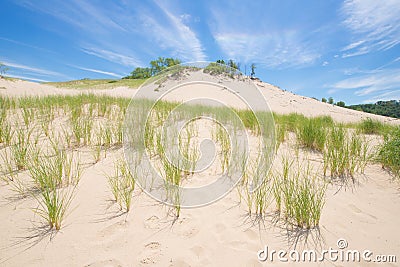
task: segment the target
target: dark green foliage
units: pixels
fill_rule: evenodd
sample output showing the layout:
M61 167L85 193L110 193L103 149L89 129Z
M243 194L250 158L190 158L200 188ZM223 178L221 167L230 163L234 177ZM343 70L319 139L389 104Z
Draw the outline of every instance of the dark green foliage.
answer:
M163 70L169 67L180 64L181 62L179 59L167 58L160 57L156 60L154 60L150 62L152 76L154 76L161 72Z
M341 107L345 107L345 103L346 102L340 101L336 103L336 105Z
M127 77L123 77L125 78L134 79L142 79L149 78L153 75L152 74L151 68L146 67L146 68L137 67L139 68L135 68L135 70L131 72L131 75Z
M330 104L334 104L334 99L331 97L328 98L328 103Z
M144 68L138 67L134 69L131 73L132 74L123 78L125 79L145 79L149 78L158 74L165 69L172 66L180 64L181 62L179 59L169 58L160 57L156 60L154 60L150 61L150 67L146 67Z
M321 100L324 104L325 103L327 102L327 99L323 97Z
M379 115L387 116L395 118L400 118L400 101L392 100L388 101L378 101L377 103L373 104L365 104L353 105L346 107L348 108L356 110L362 111Z

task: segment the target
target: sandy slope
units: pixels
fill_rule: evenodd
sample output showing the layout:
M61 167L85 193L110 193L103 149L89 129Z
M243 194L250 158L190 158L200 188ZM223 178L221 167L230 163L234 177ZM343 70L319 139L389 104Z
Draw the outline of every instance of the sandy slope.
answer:
M37 205L34 198L15 199L15 193L6 185L0 185L0 266L207 266L271 266L270 262L260 263L257 259L257 252L265 246L275 250L296 248L321 249L337 248L336 242L340 238L346 238L350 249L370 250L377 254L393 254L400 260L400 232L397 227L400 223L400 206L399 183L377 165L368 165L364 175L356 175L356 183L343 186L332 184L328 187L326 204L323 210L320 229L311 231L291 231L280 223L274 224L272 216L261 223L250 219L246 214L247 208L235 190L218 202L202 208L183 210L179 219L173 223L173 217L168 215L168 208L158 203L139 190L135 191L132 210L129 214L120 214L117 207L109 201L112 197L104 174L113 172L113 160L121 155L122 149L108 154L106 158L94 165L90 164L84 172L72 205L73 209L65 221L65 227L56 234L39 227L41 220L30 210ZM386 122L390 119L340 108L289 93L265 83L257 83L274 111L280 113L298 112L308 116L331 115L335 120L347 122L357 121L364 116L369 116ZM83 91L56 88L23 81L13 82L0 80L0 94L14 96L43 94L77 94ZM321 169L322 159L321 155L300 150L300 157L310 159L316 171ZM111 90L104 90L95 92L130 97L136 90L118 88ZM289 140L280 147L276 160L280 161L280 156L293 152L294 140ZM348 266L348 263L326 261L322 263L314 263L315 266ZM372 264L352 263L351 266L375 266ZM90 163L92 159L88 156L82 159Z
M400 120L383 116L352 110L324 103L314 99L297 95L279 88L270 84L256 81L255 83L267 101L272 111L280 114L299 113L308 116L314 116L327 115L331 116L334 120L342 122L356 122L368 117L374 119L395 124L400 124ZM0 94L10 96L42 95L63 94L69 94L74 95L84 93L90 93L126 97L132 97L136 94L137 90L124 87L118 87L113 89L87 90L67 89L57 88L52 86L25 81L11 81L0 78ZM150 90L144 96L151 98L159 98L166 90L162 88L158 91ZM186 92L188 93L172 98L172 100L186 100L190 96L191 92ZM204 95L211 95L216 92L211 90L207 91L207 88L203 88ZM232 106L242 107L241 103L235 104L235 102L229 101Z

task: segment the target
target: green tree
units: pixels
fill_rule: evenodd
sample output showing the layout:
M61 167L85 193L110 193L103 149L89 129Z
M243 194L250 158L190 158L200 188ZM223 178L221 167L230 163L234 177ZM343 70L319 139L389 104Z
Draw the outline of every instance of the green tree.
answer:
M328 98L328 103L330 104L334 104L334 99L331 97Z
M325 103L327 102L327 99L323 97L321 100L324 104Z
M152 76L156 75L164 69L172 66L180 64L181 62L179 59L167 58L160 57L156 60L154 60L150 62L150 64L151 72Z
M340 101L336 103L336 105L341 107L345 107L345 103L346 102Z
M252 63L251 66L251 78L253 78L255 74L255 71L256 67L254 63Z
M125 78L136 79L143 79L150 78L152 74L151 69L146 67L146 68L137 67L134 71L132 71L130 76L129 76Z

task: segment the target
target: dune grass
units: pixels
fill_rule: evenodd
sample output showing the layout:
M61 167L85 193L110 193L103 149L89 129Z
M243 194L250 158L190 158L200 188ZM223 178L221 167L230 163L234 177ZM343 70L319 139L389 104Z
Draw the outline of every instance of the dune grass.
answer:
M121 209L125 212L129 212L131 208L132 198L135 187L135 175L131 171L128 166L126 161L121 158L114 162L114 174L108 177L108 182L115 201L117 202Z
M123 128L125 115L130 99L85 94L78 96L62 96L28 97L17 99L0 98L0 118L1 168L3 180L18 194L25 195L29 192L19 174L28 173L36 187L36 191L32 191L39 204L35 211L47 221L50 227L60 229L72 200L82 172L79 163L79 153L91 153L95 164L108 155L106 151L121 148L123 141ZM195 116L206 113L219 122L232 126L228 131L219 125L213 128L213 137L222 152L218 155L222 172L229 174L228 166L233 164L244 171L244 177L240 184L240 197L246 200L249 214L264 219L271 202L275 203L280 217L290 224L303 228L318 227L325 199L326 183L315 173L307 162L299 163L296 159L301 151L310 149L322 154L324 175L334 177L354 177L356 172L363 172L373 153L363 134L381 134L385 136L384 144L379 148L378 160L397 177L400 173L399 130L371 120L352 125L335 124L330 116L311 118L298 114L281 115L273 114L278 125L275 134L278 144L285 142L290 134L296 138L295 154L282 160L282 169L272 172L265 169L258 169L242 155L231 155L235 147L229 136L229 130L237 131L242 126L236 121L232 121L227 109L197 105L181 107L174 115L176 120L181 119L183 113ZM166 132L161 127L171 113L180 103L157 102L147 122L144 133L145 139L144 145L149 153L151 159L159 161L162 174L166 182L167 196L172 202L176 217L180 217L182 196L179 187L184 179L195 173L196 161L200 154L196 140L198 129L189 123L179 136L179 152L184 160L165 160L166 146L173 144L162 139ZM132 173L125 161L121 159L114 162L114 175L107 176L110 189L121 210L126 212L130 211L137 173ZM257 114L258 118L265 119L267 123L260 125L252 111L236 111L239 122L243 123L245 130L254 136L259 136L263 131L263 127L271 127L271 122L267 120L268 113ZM138 113L148 104L148 100L136 99L134 104ZM253 181L263 181L251 194L247 188ZM95 85L88 82L81 87ZM119 82L111 82L113 87Z
M310 149L320 151L322 152L324 148L326 139L326 130L321 120L316 119L312 118L302 120L302 124L298 128L297 133L297 137L300 144L305 147Z
M275 177L273 185L273 192L278 211L287 222L301 228L309 229L318 226L320 219L322 210L325 203L325 194L327 186L327 183L318 179L317 174L312 172L310 165L301 166L304 164L295 163L295 162L287 157L283 157L282 162L282 170Z
M400 178L400 127L397 127L384 137L384 142L379 149L377 158L381 162L382 166L388 169L398 178Z
M376 120L372 120L371 118L367 118L358 124L358 128L361 133L366 134L381 134L384 129L384 124Z
M356 171L360 171L363 172L366 164L370 159L368 143L359 135L355 132L350 132L345 129L343 125L339 125L330 128L327 133L327 139L323 153L324 166L323 169L324 175L327 175L328 169L330 172L330 176L344 178L349 177L353 178Z

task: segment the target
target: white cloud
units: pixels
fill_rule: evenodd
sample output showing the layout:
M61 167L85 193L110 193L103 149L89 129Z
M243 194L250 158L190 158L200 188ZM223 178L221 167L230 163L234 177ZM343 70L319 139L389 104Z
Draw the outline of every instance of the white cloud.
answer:
M50 76L63 76L63 74L52 71L47 70L39 68L29 66L11 62L5 61L3 61L3 64L7 66L7 67L14 68L27 71L30 71L37 74L41 75Z
M104 9L104 5L94 5L85 0L74 0L66 1L56 0L49 2L45 2L26 0L18 0L19 4L32 10L35 10L50 15L71 25L82 29L88 32L95 33L103 32L106 30L111 30L126 31L126 29L119 25L113 18L115 14L111 15L111 9Z
M375 103L378 101L398 100L400 100L400 90L392 90L394 91L389 91L375 96L366 100L362 101L365 103Z
M27 80L39 82L48 82L50 81L42 79L31 77L23 76L19 75L7 74L8 77L17 78L25 80Z
M115 52L99 48L93 47L86 47L81 49L84 52L90 55L92 55L106 60L112 62L120 64L131 67L135 67L143 65L140 61L130 56L123 55Z
M375 72L368 74L363 74L356 77L348 78L340 81L334 84L328 92L330 94L337 92L341 90L353 90L355 95L360 96L367 96L378 97L390 91L392 95L400 96L400 69L386 69L384 70L376 70Z
M95 73L104 74L110 76L116 77L119 78L123 76L123 75L118 74L111 72L89 68L82 67L76 66L72 66L78 69Z
M400 43L400 4L398 0L387 0L383 1L367 0L347 0L343 3L342 12L345 17L344 25L351 30L354 35L353 42L343 48L344 53L342 57L348 57L365 54L374 51L390 49Z
M247 62L253 62L268 66L277 68L282 67L296 67L313 64L320 56L316 51L309 49L309 45L301 40L300 36L293 31L282 31L274 33L257 34L233 33L214 31L214 37L223 52L230 58Z
M203 61L207 58L200 40L192 29L184 23L187 16L182 17L174 15L164 4L165 3L160 1L156 3L168 19L168 23L163 23L154 16L154 14L148 14L142 13L141 18L146 32L155 39L160 47L164 49L172 49L175 56L187 61Z
M234 20L221 6L213 6L211 9L211 16L209 20L209 27L214 39L224 55L232 59L240 61L244 63L254 63L271 68L281 68L300 67L314 64L320 57L320 36L319 29L311 31L301 28L303 25L289 26L275 26L273 21L270 22L267 17L262 19L253 18L251 15L253 11L240 5L233 5L232 1L223 4L237 12L238 19ZM251 12L249 16L243 16L246 12ZM312 38L318 35L318 39Z

